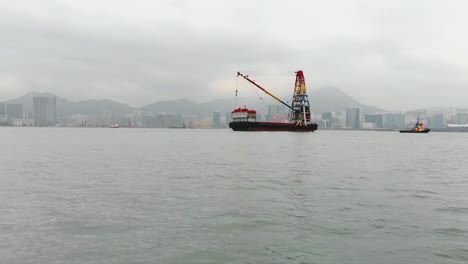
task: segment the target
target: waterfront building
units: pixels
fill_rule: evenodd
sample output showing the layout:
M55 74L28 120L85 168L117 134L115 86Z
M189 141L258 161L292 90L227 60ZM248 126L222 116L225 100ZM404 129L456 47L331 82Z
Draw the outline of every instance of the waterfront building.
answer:
M371 126L371 128L383 128L383 115L381 114L366 114L364 120L365 123L372 123L375 125L366 125L367 127Z
M457 124L468 124L468 113L457 113L455 117L455 120Z
M398 129L402 129L405 128L405 115L402 113L396 113L398 114L394 114L394 128Z
M5 114L7 119L22 119L23 117L23 105L21 104L6 104L5 107Z
M213 113L212 128L220 128L221 126L221 113L218 111L216 111L214 112Z
M33 97L33 104L34 126L48 126L56 124L56 96L39 96L37 97Z
M370 122L363 122L362 127L364 129L375 129L376 127L376 123Z
M349 128L356 128L354 129L360 128L360 109L358 108L347 108L346 113L346 126Z
M432 117L432 121L431 128L445 128L444 114L433 114Z
M324 122L324 124L323 124L325 128L332 128L333 126L333 113L331 112L325 112L323 113L322 114L322 119Z
M390 129L395 129L395 125L394 114L392 113L387 113L383 115L383 128Z
M182 115L174 113L167 113L161 112L163 113L158 113L155 115L150 114L148 115L143 115L142 118L142 126L148 128L173 128L175 127L180 128L184 126L184 118Z

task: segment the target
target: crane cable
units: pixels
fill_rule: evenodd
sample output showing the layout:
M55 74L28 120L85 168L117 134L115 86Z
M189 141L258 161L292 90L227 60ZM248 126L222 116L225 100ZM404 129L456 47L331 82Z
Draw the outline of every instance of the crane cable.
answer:
M255 73L249 75L253 76L251 75L264 76L283 76L283 77L287 76L291 76L292 72L288 72L286 73L269 74ZM235 100L234 109L238 108L237 107L237 103L239 86L239 78L235 78L237 79L236 85ZM267 104L260 94L255 89L255 92L261 100L265 106L268 113L268 106ZM289 101L288 102L289 104Z
M234 109L236 109L237 105L238 92L239 84L239 78L235 78L237 79L236 89L235 96L235 100Z
M263 103L264 103L267 108L268 106L265 101L262 97L258 92L258 91L255 90L255 92Z

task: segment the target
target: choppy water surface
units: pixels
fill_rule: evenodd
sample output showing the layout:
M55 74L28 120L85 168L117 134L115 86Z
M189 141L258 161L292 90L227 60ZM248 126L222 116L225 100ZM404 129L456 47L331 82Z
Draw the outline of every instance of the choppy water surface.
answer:
M401 134L393 132L325 131L310 133L233 132L228 130L100 129L34 128L0 128L0 263L272 263L468 263L468 133Z

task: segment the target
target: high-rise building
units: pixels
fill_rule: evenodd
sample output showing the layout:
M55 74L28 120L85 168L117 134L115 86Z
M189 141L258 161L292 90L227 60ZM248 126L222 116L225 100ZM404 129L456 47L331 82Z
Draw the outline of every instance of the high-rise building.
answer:
M215 128L220 128L221 126L221 113L218 111L214 112L213 113L213 120L212 127Z
M23 105L21 104L6 104L5 110L6 116L9 119L22 119L23 117L23 109L22 111Z
M434 128L444 128L445 126L444 118L443 114L435 114L433 115L432 116L432 122L431 127Z
M371 114L365 114L364 117L364 122L367 123L375 123L375 115Z
M383 119L383 128L392 129L396 128L395 127L395 118L393 113L386 113L388 114L384 114Z
M324 120L324 127L327 128L332 128L333 126L333 113L331 112L326 112L322 113L322 120Z
M33 97L34 126L45 126L54 125L56 122L56 96L41 96L39 97Z
M394 128L399 129L405 128L405 115L402 113L396 113L398 114L394 114Z
M347 108L346 113L346 126L349 128L360 128L360 109L358 108Z
M429 128L433 128L433 124L432 117L428 117L427 119L426 117L426 122L425 126Z
M370 115L366 115L366 123L368 119L373 121L372 122L377 124L377 128L397 129L401 129L406 127L405 118L405 114L401 113L384 113L386 114Z
M459 124L468 124L468 113L457 113L455 117L455 119L458 125Z
M383 126L383 115L381 114L366 114L364 120L365 123L370 123L374 124L373 127L374 128L382 128Z

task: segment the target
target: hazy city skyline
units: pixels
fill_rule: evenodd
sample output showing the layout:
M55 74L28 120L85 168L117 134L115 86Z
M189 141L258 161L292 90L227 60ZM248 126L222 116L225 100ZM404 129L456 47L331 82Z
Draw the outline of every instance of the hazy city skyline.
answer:
M139 107L156 101L187 98L198 102L232 97L236 86L235 71L277 73L304 69L309 90L331 85L337 87L364 104L395 110L405 110L435 106L467 106L465 99L468 95L466 72L468 55L464 50L468 40L463 30L468 21L464 16L468 3L461 1L326 1L238 1L234 2L214 1L98 1L44 1L1 1L0 6L0 55L4 58L0 64L0 101L16 98L30 91L49 92L72 100L109 99ZM291 79L265 80L267 85L291 88Z

